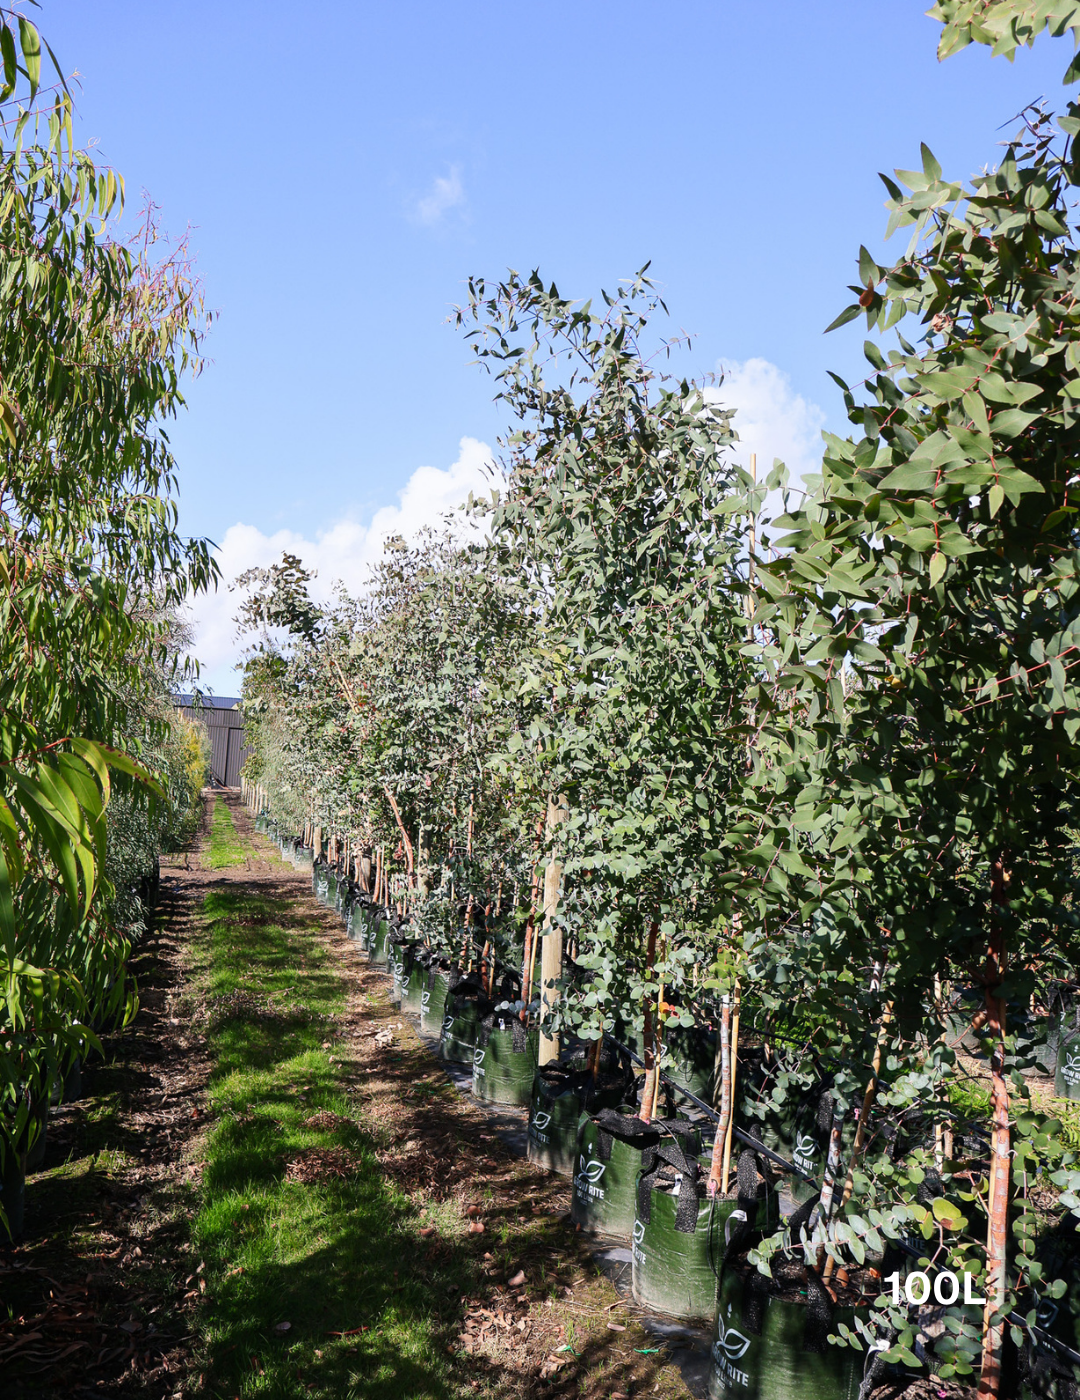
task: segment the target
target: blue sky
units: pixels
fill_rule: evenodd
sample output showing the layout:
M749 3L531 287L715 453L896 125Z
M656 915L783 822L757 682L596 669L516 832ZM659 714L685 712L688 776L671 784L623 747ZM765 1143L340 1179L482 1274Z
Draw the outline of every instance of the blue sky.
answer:
M1065 47L1049 40L1011 65L971 49L940 66L935 59L937 28L911 0L803 0L768 4L584 0L361 3L357 0L216 0L45 0L36 19L66 69L80 71L79 132L124 174L132 202L147 188L173 232L189 225L216 325L207 347L212 360L172 435L180 467L183 527L224 543L227 570L272 556L281 541L306 541L326 580L335 569L353 582L378 530L412 525L471 478L503 425L489 386L447 318L469 274L538 267L567 294L588 296L649 261L673 315L669 329L695 334L686 369L738 366L731 385L759 449L808 456L820 425L844 426L827 368L859 376L861 329L821 334L845 300L860 242L881 253L885 196L876 171L917 164L920 139L930 144L949 174L963 176L994 160L1003 122L1040 95L1060 105ZM224 596L201 612L216 689L231 690L224 625L233 604Z

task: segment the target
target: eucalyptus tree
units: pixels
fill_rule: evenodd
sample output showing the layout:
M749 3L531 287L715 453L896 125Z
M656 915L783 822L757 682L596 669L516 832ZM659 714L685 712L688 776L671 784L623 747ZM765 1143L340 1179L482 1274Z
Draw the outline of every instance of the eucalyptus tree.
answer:
M751 964L761 985L783 981L819 1018L818 1043L847 1069L836 1081L841 1106L863 1093L864 1121L875 1093L881 1113L919 1105L950 1124L949 1086L958 1035L970 1026L988 1060L991 1093L989 1169L931 1141L899 1163L879 1154L852 1165L820 1247L834 1256L871 1222L896 1236L918 1219L935 1258L981 1273L987 1301L981 1330L954 1313L936 1344L939 1375L980 1370L979 1397L1002 1395L1005 1320L1019 1343L1051 1281L1043 1279L1036 1236L1057 1217L1080 1214L1080 1163L1054 1120L1030 1111L1024 1079L1047 979L1080 959L1074 880L1080 722L1080 538L1076 530L1079 258L1070 221L1077 177L1072 141L1080 116L1073 106L1060 128L1033 112L997 167L967 186L947 180L925 146L921 168L886 180L893 229L912 231L905 256L884 268L862 249L854 301L833 325L865 315L870 328L895 333L892 347L866 342L871 374L860 390L841 385L857 438L828 437L821 476L777 524L776 552L758 560L757 650L766 678L753 697L771 759L746 788L747 818L724 853L752 929ZM1057 1215L1039 1214L1030 1188L1039 1173L1059 1188ZM961 1227L955 1204L985 1223L985 1245L971 1231L947 1242L936 1226ZM914 1329L897 1309L898 1355L910 1361ZM933 1216L920 1200L927 1163L935 1167Z
M513 665L517 625L476 544L428 531L411 544L393 539L358 597L340 591L334 605L316 609L307 593L310 576L290 556L269 570L252 571L239 582L255 590L241 607L241 626L283 629L290 640L282 651L267 631L261 650L249 665L245 693L255 749L250 771L268 788L279 812L299 793L306 811L324 812L329 823L364 844L388 847L407 879L410 904L427 898L438 884L448 921L443 937L460 922L448 896L479 909L499 908L525 880L513 789L490 761L504 746L513 723L492 680ZM272 758L270 738L282 724L289 735Z
M181 375L197 366L205 316L183 246L166 253L149 216L134 247L117 241L109 219L122 209L123 182L74 145L71 100L60 70L51 93L41 88L42 40L28 19L4 7L0 11L0 211L5 267L0 296L0 353L5 367L0 396L0 922L5 998L0 1031L0 1151L24 1139L28 1095L40 1095L61 1060L91 1033L80 1023L103 1010L92 998L103 964L111 967L122 998L124 939L113 938L108 881L102 881L110 766L129 777L148 776L129 756L167 731L146 709L167 656L168 610L215 574L205 542L185 540L176 529L175 467L161 422L182 405Z
M568 820L550 826L549 844L565 865L560 921L590 977L588 991L561 1004L560 1018L593 1039L617 1017L644 1030L651 1067L655 1018L672 1019L664 997L716 958L718 936L707 861L723 828L728 797L746 765L745 664L742 660L741 534L732 510L753 487L725 451L733 439L729 414L699 385L664 380L646 348L650 319L662 306L643 272L599 307L569 301L535 274L498 283L471 281L468 306L458 313L481 363L496 375L497 397L521 425L503 441L502 479L486 512L493 560L532 628L505 685L527 720L507 747L535 793L567 808Z

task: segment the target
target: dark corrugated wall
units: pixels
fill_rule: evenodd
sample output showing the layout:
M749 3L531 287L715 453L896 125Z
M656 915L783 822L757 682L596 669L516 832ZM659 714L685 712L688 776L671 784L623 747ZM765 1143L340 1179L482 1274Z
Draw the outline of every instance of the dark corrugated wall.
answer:
M213 785L231 788L240 788L240 770L247 756L248 750L244 740L243 717L238 709L217 707L211 704L199 707L183 704L178 706L179 712L189 719L201 724L207 729L211 743L211 781Z

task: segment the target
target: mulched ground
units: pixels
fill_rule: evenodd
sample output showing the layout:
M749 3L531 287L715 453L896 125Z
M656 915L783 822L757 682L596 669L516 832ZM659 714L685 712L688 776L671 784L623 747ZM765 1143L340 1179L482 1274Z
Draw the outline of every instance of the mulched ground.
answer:
M367 967L334 915L311 898L309 880L281 861L234 796L227 799L248 856L244 867L211 873L200 858L209 836L205 820L197 852L165 865L160 927L138 948L133 967L140 989L140 1011L131 1030L107 1042L107 1060L86 1071L86 1097L51 1116L44 1170L28 1183L25 1242L0 1247L0 1392L5 1400L57 1397L163 1400L205 1393L197 1314L205 1288L189 1240L189 1222L196 1214L210 1062L204 1036L217 1017L237 1008L195 994L206 942L198 937L205 894L226 885L293 902L298 916L349 973L350 1001L326 1032L347 1071L360 1125L373 1138L380 1170L414 1198L422 1216L417 1248L436 1289L442 1261L471 1249L477 1282L467 1296L447 1296L437 1306L460 1364L459 1395L481 1389L509 1400L689 1396L668 1346L643 1331L632 1304L618 1298L568 1224L569 1184L516 1158L498 1139L485 1112L455 1091L405 1018L390 1006L385 975ZM284 1165L289 1179L315 1183L351 1173L356 1160L347 1148L302 1152ZM966 1392L954 1385L920 1381L902 1400L959 1400ZM243 992L245 1015L261 1010L258 994ZM888 1386L874 1400L901 1400ZM281 1008L266 1003L264 1015L281 1017ZM446 1204L458 1224L449 1237Z
M170 1396L179 1391L190 1356L191 1311L200 1293L191 1269L188 1236L209 1065L204 1038L193 1026L185 989L184 944L200 870L177 871L187 890L167 881L157 929L137 948L132 967L140 989L140 1011L129 1032L106 1040L107 1059L84 1069L84 1097L50 1115L43 1170L27 1182L25 1241L15 1247L0 1244L0 1301L7 1316L0 1320L0 1366L4 1396Z

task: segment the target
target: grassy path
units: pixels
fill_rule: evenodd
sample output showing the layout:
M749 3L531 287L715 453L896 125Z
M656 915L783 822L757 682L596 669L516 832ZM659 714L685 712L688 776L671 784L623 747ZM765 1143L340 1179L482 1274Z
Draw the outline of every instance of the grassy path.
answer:
M249 870L225 876L203 898L197 977L204 993L211 1061L201 1207L192 1225L192 1239L202 1270L196 1318L205 1394L222 1397L311 1395L336 1400L456 1400L460 1397L688 1397L672 1355L641 1330L566 1223L568 1184L512 1157L494 1135L484 1114L458 1094L387 998L385 979L362 962L334 916L318 906L286 865L291 885L288 898L263 893ZM258 850L270 851L238 806L229 825Z
M242 839L232 818L227 801L214 799L211 812L210 839L207 858L210 869L215 870L244 866L251 851Z
M27 1183L27 1238L15 1247L0 1245L0 1395L5 1400L244 1400L259 1397L377 1400L688 1399L672 1353L644 1332L567 1224L568 1184L510 1155L479 1108L457 1092L388 998L386 979L363 962L334 917L311 898L310 885L258 834L234 795L210 796L197 851L165 863L160 925L133 954L141 1006L133 1026L106 1039L107 1059L86 1069L84 1097L51 1116L45 1162Z
M343 972L284 902L228 889L208 895L204 905L209 941L209 1042L213 1063L208 1107L214 1124L206 1141L202 1207L193 1225L193 1241L204 1265L205 1299L200 1315L212 1394L248 1396L413 1397L420 1400L451 1395L449 1358L436 1339L430 1283L417 1265L418 1224L407 1196L387 1185L379 1172L371 1140L359 1128L338 1043L346 996Z

